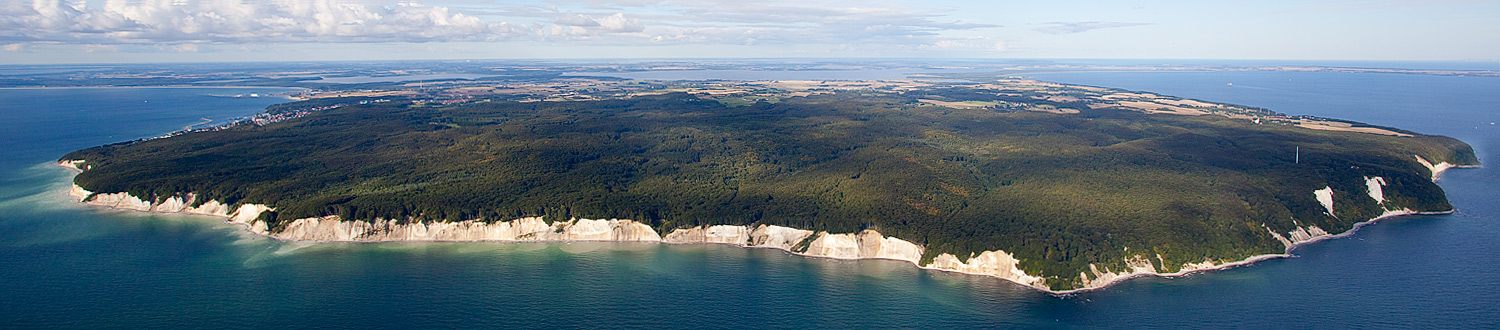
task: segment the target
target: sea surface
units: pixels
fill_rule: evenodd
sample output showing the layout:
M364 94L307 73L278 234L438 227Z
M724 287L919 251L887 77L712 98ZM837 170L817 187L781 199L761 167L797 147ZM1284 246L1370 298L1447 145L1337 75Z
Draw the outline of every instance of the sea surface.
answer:
M455 73L440 73L438 74L394 75L386 76L360 76L338 77L323 77L313 76L320 79L305 80L302 82L319 83L342 84L353 84L383 82L393 82L435 80L472 79L484 77L495 76L496 75Z
M0 89L0 261L0 328L485 328L594 327L783 328L813 327L990 328L1002 327L1209 328L1500 328L1500 173L1495 167L1450 170L1440 181L1458 211L1452 215L1398 217L1364 227L1355 235L1300 247L1293 257L1178 278L1138 278L1098 291L1057 297L993 278L918 269L902 262L875 260L849 261L798 257L775 250L709 245L664 245L644 243L290 243L254 236L217 218L108 210L78 205L64 195L72 173L51 163L63 154L80 148L159 135L208 120L220 121L257 112L280 99L212 96L286 91L277 89L74 88L70 89ZM1038 79L1151 91L1170 95L1271 108L1282 112L1343 118L1460 138L1476 146L1482 161L1495 161L1500 142L1500 79L1379 74L1219 72L1130 73L1098 72L1032 75Z
M582 76L611 77L629 79L654 80L869 80L902 79L913 73L928 71L942 71L938 70L899 69L869 69L855 70L833 69L785 70L702 69L692 70L667 70L645 71L615 72L573 72L564 74L564 76Z

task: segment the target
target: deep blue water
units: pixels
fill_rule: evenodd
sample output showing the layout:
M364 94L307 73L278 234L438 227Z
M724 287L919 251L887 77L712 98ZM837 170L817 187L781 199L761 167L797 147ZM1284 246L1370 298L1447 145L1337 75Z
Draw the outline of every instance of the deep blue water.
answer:
M1099 291L1061 297L1044 294L997 279L923 270L896 261L847 261L794 257L778 251L710 245L669 245L621 243L432 243L324 244L288 243L252 236L215 218L102 210L70 203L64 195L70 173L49 163L74 149L161 134L208 119L223 119L254 113L275 100L207 96L278 90L100 88L96 89L0 89L0 144L7 153L0 161L0 328L261 328L598 327L603 326L723 328L762 327L1130 327L1361 328L1376 327L1500 328L1500 197L1500 173L1491 168L1452 170L1440 182L1459 211L1453 215L1401 217L1362 228L1358 234L1296 249L1296 257L1175 279L1141 278ZM1041 79L1152 91L1172 95L1271 108L1283 112L1345 118L1458 137L1476 145L1485 161L1495 160L1500 134L1489 122L1500 120L1500 79L1358 74L1212 72L1208 73L1084 73L1037 75Z

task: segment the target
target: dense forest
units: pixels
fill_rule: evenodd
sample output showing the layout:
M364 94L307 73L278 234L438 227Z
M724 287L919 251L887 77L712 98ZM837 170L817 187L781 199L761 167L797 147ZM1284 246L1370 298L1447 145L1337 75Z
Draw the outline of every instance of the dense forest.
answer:
M1063 104L1082 110L1076 114L932 106L916 100L932 96L841 92L735 106L685 93L594 101L550 102L490 102L440 106L399 101L342 107L283 122L83 149L62 158L85 160L92 169L76 176L76 183L93 192L128 192L140 196L167 196L190 192L229 203L267 203L278 210L263 216L273 227L292 219L328 215L352 219L400 219L404 221L505 220L527 216L637 219L662 231L705 224L769 224L847 233L868 228L928 246L925 257L1002 249L1014 253L1024 269L1053 277L1053 287L1068 287L1091 263L1122 270L1127 255L1161 255L1169 272L1187 262L1237 259L1284 249L1266 230L1285 232L1300 223L1339 232L1384 210L1365 194L1365 176L1383 176L1388 205L1428 211L1450 210L1443 193L1413 156L1459 164L1478 163L1466 143L1439 136L1398 137L1348 132L1320 131L1213 116L1164 115ZM1311 192L1329 185L1335 190L1336 217L1325 214Z

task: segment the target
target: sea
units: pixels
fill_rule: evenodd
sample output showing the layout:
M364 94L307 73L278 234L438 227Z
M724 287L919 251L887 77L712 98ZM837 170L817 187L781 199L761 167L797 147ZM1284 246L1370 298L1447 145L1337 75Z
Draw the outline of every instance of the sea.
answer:
M190 125L230 121L287 99L228 95L272 95L289 89L257 88L76 88L0 89L0 302L0 328L364 328L368 329L473 328L1266 328L1500 328L1500 171L1497 166L1449 170L1439 181L1458 211L1452 214L1396 217L1366 226L1353 235L1296 248L1290 257L1176 278L1139 277L1097 291L1055 296L995 278L919 269L907 263L881 260L836 260L794 256L778 250L709 245L577 242L573 243L322 243L284 242L252 235L218 218L109 210L79 205L65 195L72 173L52 163L70 150L166 134ZM1341 118L1460 138L1474 146L1485 163L1500 159L1500 78L1315 72L1062 72L1020 74L1034 79L1139 90L1204 100L1269 108L1280 112Z

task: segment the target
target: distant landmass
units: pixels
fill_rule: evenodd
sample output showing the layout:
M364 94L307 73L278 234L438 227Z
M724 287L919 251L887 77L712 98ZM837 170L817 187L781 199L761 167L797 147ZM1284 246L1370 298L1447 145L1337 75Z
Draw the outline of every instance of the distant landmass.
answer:
M190 129L169 136L84 149L62 156L61 163L80 169L73 194L88 203L128 209L223 215L255 232L284 239L332 241L440 240L610 240L715 243L778 248L814 257L903 259L923 267L996 276L1053 292L1100 287L1123 278L1145 274L1179 274L1282 255L1291 246L1349 231L1364 222L1392 215L1451 211L1443 191L1433 182L1444 168L1479 164L1470 146L1456 139L1333 119L1283 115L1272 110L1115 89L1060 84L995 76L976 83L931 80L662 82L604 78L570 77L495 86L412 84L399 88L316 92L229 125Z
M1243 63L1237 65L1181 64L1094 64L1033 60L982 62L959 60L928 60L859 61L829 60L786 61L778 60L728 60L597 62L549 61L424 61L374 62L351 65L336 62L262 63L71 65L16 65L0 68L0 87L153 86L255 86L300 87L321 90L381 90L525 83L547 83L570 77L605 76L643 79L652 78L698 80L711 79L715 73L736 73L744 80L812 79L817 80L867 80L910 77L947 78L990 78L997 72L1015 75L1058 72L1215 72L1238 71L1281 72L1327 72L1373 74L1402 74L1448 76L1500 77L1492 62L1435 62L1422 65L1428 69L1402 68L1407 63L1379 62L1326 63L1322 65L1271 65Z

